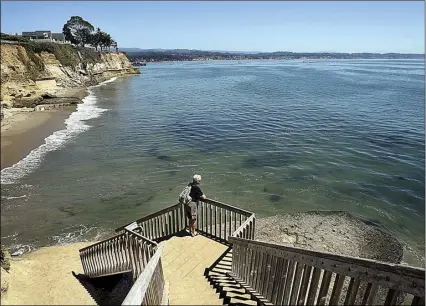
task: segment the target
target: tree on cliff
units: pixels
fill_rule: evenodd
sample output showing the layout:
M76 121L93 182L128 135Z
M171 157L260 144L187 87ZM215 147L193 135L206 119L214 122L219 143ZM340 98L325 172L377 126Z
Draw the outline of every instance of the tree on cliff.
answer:
M96 51L100 45L102 34L103 33L99 27L98 27L95 32L93 32L91 36L91 40L90 44L94 47L96 48Z
M91 34L90 44L96 48L96 51L100 45L101 49L102 51L104 48L108 48L115 45L116 44L114 40L112 39L111 35L103 31L99 28L97 28L96 31Z
M93 25L79 16L72 16L64 25L62 30L66 40L70 41L71 43L83 46L88 43L91 43L92 39L92 34L94 30Z

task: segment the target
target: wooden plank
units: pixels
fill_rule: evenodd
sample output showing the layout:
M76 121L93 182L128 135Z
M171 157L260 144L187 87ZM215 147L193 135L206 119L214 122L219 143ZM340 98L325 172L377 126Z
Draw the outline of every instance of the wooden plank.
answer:
M201 221L200 219L201 225L201 229L206 232L205 223L206 217L205 219L206 209L206 203L202 202L201 203L201 210L200 215Z
M225 208L224 213L224 240L228 240L227 233L227 226L228 212Z
M236 266L238 258L238 256L237 252L238 246L235 246L232 251L233 251L232 255L231 268L232 273L236 274Z
M114 272L119 271L120 262L119 259L120 254L118 241L117 237L114 241L113 248L113 260Z
M233 233L231 234L236 235L237 235L243 232L244 229L247 228L247 227L254 218L254 214L253 216L251 216L245 220L241 226Z
M214 236L218 237L217 228L217 206L214 206Z
M253 250L251 256L250 274L249 278L247 282L248 285L254 288L254 282L256 277L257 271L257 267L256 263L258 259L259 255L259 254L257 251Z
M273 304L277 304L278 294L279 287L281 283L281 278L283 271L283 264L284 260L282 258L276 257L276 265L274 271L274 284L272 292L272 295L270 300Z
M301 285L299 293L297 300L297 305L304 305L307 297L307 292L309 284L310 276L311 276L312 266L305 266L303 273L303 276L301 281Z
M262 279L264 271L264 258L265 256L263 252L259 251L260 255L258 263L258 269L257 267L258 274L257 274L255 283L256 283L255 287L254 287L256 291L260 293L260 289L262 284Z
M97 275L105 273L104 268L104 267L101 260L99 259L103 257L103 244L100 244L95 247L97 251L96 258L98 266Z
M424 292L424 269L417 268L401 265L380 262L371 260L333 254L290 247L269 243L238 238L234 237L230 237L230 243L240 243L244 246L254 249L260 249L264 252L277 256L289 259L294 259L300 262L307 264L336 273L345 275L354 278L358 278L362 281L377 283L388 288L397 289L415 295L421 296Z
M355 279L356 278L351 278L348 289L344 305L353 305L355 301L356 296L360 283L360 282L359 278Z
M328 296L328 290L329 288L332 275L332 272L328 271L324 271L319 293L317 300L317 305L325 305L327 294Z
M112 273L113 272L112 269L113 266L112 257L111 247L112 239L109 243L105 244L105 248L106 254L105 253L106 261L106 270L108 274Z
M389 289L388 292L387 297L386 295L385 305L394 305L396 304L396 300L398 296L401 292L397 290L393 289Z
M267 287L269 278L270 268L270 261L272 256L268 254L266 254L266 256L264 260L264 267L263 269L264 271L261 283L261 285L259 288L260 291L259 292L262 296L266 297Z
M219 237L220 239L224 239L224 237L222 231L222 208L219 207Z
M251 263L252 250L248 249L246 249L245 256L245 260L244 262L245 264L243 280L247 283L248 281L250 271Z
M276 282L277 263L278 259L276 256L273 256L271 262L270 272L269 277L267 293L265 297L268 299L266 300L272 301L272 298L274 286Z
M177 217L176 210L173 210L171 213L171 218L172 228L172 232L173 234L177 232L177 226L176 228L177 222Z
M256 221L255 214L253 214L252 217L253 218L252 225L252 234L251 239L253 240L255 239L255 235Z
M233 211L229 210L226 212L229 213L229 222L228 224L229 228L228 235L231 236L233 232L232 231L232 212Z
M152 220L153 224L153 232L154 230L153 240L157 239L158 237L158 233L157 218L154 217Z
M88 257L90 258L90 262L91 270L90 275L94 275L94 274L96 270L95 256L94 252L94 248L89 249L86 250L84 250L88 252Z
M254 255L255 253L253 264L254 276L252 280L252 281L253 282L248 284L253 288L256 288L256 283L258 278L259 272L260 274L259 268L260 264L259 261L261 256L261 252L254 250Z
M330 300L330 305L336 305L339 303L342 290L345 279L345 276L341 274L336 274L336 277L334 283Z
M150 224L151 220L147 220L146 222L145 220L143 224L146 232L146 237L149 237L147 238L152 239L151 229Z
M245 266L246 254L247 248L243 248L243 246L240 250L240 264L239 277L244 280L244 274Z
M210 205L209 208L210 224L210 234L213 235L213 205Z
M170 212L168 213L169 221L169 233L167 234L171 235L175 233L173 228L174 228L173 222L174 220L172 214L172 212Z
M308 297L306 304L309 305L314 305L315 300L317 291L318 291L318 285L321 273L321 269L316 267L315 267L313 271L311 282L309 290Z
M291 288L293 283L295 266L295 262L291 260L289 261L289 265L288 272L286 278L286 282L285 287L283 301L283 305L289 305L290 299Z
M281 258L280 259L282 262L282 271L280 275L279 286L277 290L278 294L276 300L277 301L273 304L281 305L283 304L284 294L285 287L287 279L288 270L289 266L289 260Z
M161 254L163 250L163 246L160 246L157 250L153 257L148 264L145 269L133 285L123 302L122 305L141 305L143 301L155 270L158 264L161 264L160 260Z
M239 226L241 226L243 222L242 219L242 214L240 213L238 213L239 217Z
M302 275L305 265L301 263L297 262L296 265L296 270L295 274L292 288L290 298L290 305L296 305L297 301L298 294L299 292Z

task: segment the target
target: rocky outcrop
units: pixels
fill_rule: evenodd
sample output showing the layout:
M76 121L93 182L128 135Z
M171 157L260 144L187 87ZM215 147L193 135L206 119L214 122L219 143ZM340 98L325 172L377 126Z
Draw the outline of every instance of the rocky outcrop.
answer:
M256 240L293 246L313 250L376 260L394 263L400 263L403 256L403 245L394 237L367 220L360 219L346 212L340 211L313 211L315 212L295 213L282 215L259 219L256 221Z
M67 88L84 87L95 85L112 77L130 74L140 74L139 70L133 67L127 58L123 53L103 53L88 49L75 47L70 45L38 44L1 44L1 104L5 107L24 107L28 105L34 107L39 104L45 104L45 99L54 97L54 92L59 88Z

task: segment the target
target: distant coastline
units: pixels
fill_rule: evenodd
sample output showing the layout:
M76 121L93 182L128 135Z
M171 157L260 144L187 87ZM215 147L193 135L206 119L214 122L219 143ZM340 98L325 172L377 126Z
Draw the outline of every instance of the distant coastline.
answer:
M361 59L424 59L424 54L382 53L325 53L327 52L316 53L275 52L248 53L246 52L224 52L212 51L190 50L181 49L171 50L149 50L128 49L128 51L125 48L123 51L132 63L137 64L149 62L182 61L197 61L220 60L262 60L266 59L273 60L313 60L336 59L350 59L354 60Z

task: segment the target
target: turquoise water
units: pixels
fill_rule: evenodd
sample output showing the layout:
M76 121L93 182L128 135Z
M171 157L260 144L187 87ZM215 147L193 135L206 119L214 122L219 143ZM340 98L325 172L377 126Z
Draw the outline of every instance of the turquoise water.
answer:
M67 122L68 128L49 138L46 144L17 165L2 171L2 241L15 250L101 237L116 227L163 207L176 203L179 192L194 173L202 174L202 189L208 197L254 211L259 217L291 212L318 210L343 210L351 212L396 235L406 246L405 261L419 266L424 256L425 224L424 60L350 60L306 63L299 61L198 62L158 63L142 67L142 75L120 79L91 89L91 94Z

